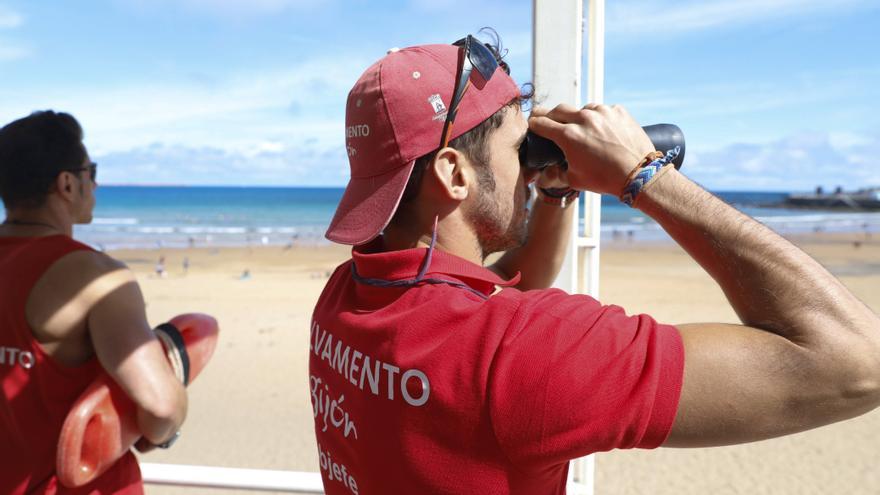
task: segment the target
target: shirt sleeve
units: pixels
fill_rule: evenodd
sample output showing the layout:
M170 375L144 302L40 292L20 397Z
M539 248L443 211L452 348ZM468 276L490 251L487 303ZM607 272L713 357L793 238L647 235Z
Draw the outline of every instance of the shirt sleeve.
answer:
M522 293L518 309L499 347L489 378L489 404L491 421L501 447L511 461L521 465L540 466L554 465L595 452L621 448L653 448L662 444L670 432L678 406L683 376L684 352L680 335L675 327L659 324L647 315L627 316L620 307L603 305L588 296L573 295L553 289Z

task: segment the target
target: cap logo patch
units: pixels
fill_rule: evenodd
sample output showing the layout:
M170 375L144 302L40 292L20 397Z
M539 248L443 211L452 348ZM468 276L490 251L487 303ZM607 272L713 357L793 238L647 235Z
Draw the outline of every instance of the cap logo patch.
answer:
M447 108L443 102L441 96L438 94L434 94L429 96L427 100L431 105L435 114L432 120L438 120L445 119L447 112Z

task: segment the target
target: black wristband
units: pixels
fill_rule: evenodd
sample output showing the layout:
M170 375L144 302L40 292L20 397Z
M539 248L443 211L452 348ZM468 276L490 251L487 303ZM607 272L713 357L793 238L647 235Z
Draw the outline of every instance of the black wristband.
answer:
M570 196L575 194L578 192L574 189L569 187L563 188L539 188L540 192L546 197L555 198L560 198Z
M179 354L183 370L183 383L186 387L189 381L190 369L190 361L184 340L179 330L173 325L169 323L165 323L156 327L155 331L161 331L167 335L174 344Z
M542 188L538 187L540 200L547 204L558 206L564 209L573 202L576 201L580 194L580 191L572 188Z

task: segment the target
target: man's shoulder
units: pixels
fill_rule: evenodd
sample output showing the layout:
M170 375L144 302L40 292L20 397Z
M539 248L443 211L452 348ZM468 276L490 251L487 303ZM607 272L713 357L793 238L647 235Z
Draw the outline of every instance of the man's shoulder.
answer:
M44 282L51 286L85 286L109 275L131 277L131 272L124 263L104 253L92 250L77 250L64 255L54 262L47 270L43 276Z
M121 261L114 258L104 253L92 250L78 250L67 254L57 260L55 266L63 267L73 272L85 275L101 275L119 270L128 270L127 265Z
M523 291L513 288L507 288L490 297L490 301L499 306L503 305L507 311L512 313L508 327L509 337L515 337L523 330L557 329L569 326L581 327L595 321L603 311L614 307L602 305L599 301L589 295L581 294L570 294L557 288L539 289Z
M74 342L74 349L78 346L81 352L80 358L87 355L81 341L77 343L87 329L86 320L99 301L106 300L106 296L135 281L134 276L123 263L103 253L84 249L70 252L55 260L38 280L28 296L26 307L26 318L36 338L42 343L58 341Z
M572 294L557 288L535 289L524 291L512 287L510 288L502 288L494 294L490 300L501 300L516 304L522 311L537 312L547 312L556 313L560 311L560 307L568 309L585 306L591 307L602 305L591 296L584 294Z

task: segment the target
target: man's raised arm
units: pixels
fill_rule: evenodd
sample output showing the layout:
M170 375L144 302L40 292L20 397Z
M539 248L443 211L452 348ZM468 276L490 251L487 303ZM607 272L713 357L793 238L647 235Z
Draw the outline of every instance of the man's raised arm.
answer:
M638 196L635 205L658 222L719 284L744 325L705 323L678 325L685 347L684 381L679 409L667 446L704 446L740 443L784 435L857 416L880 405L880 319L817 262L771 230L729 206L671 168L650 182ZM569 179L573 186L619 196L632 169L652 148L646 135L623 108L592 105L580 110L562 105L550 111L532 112L531 129L558 142L570 163Z

